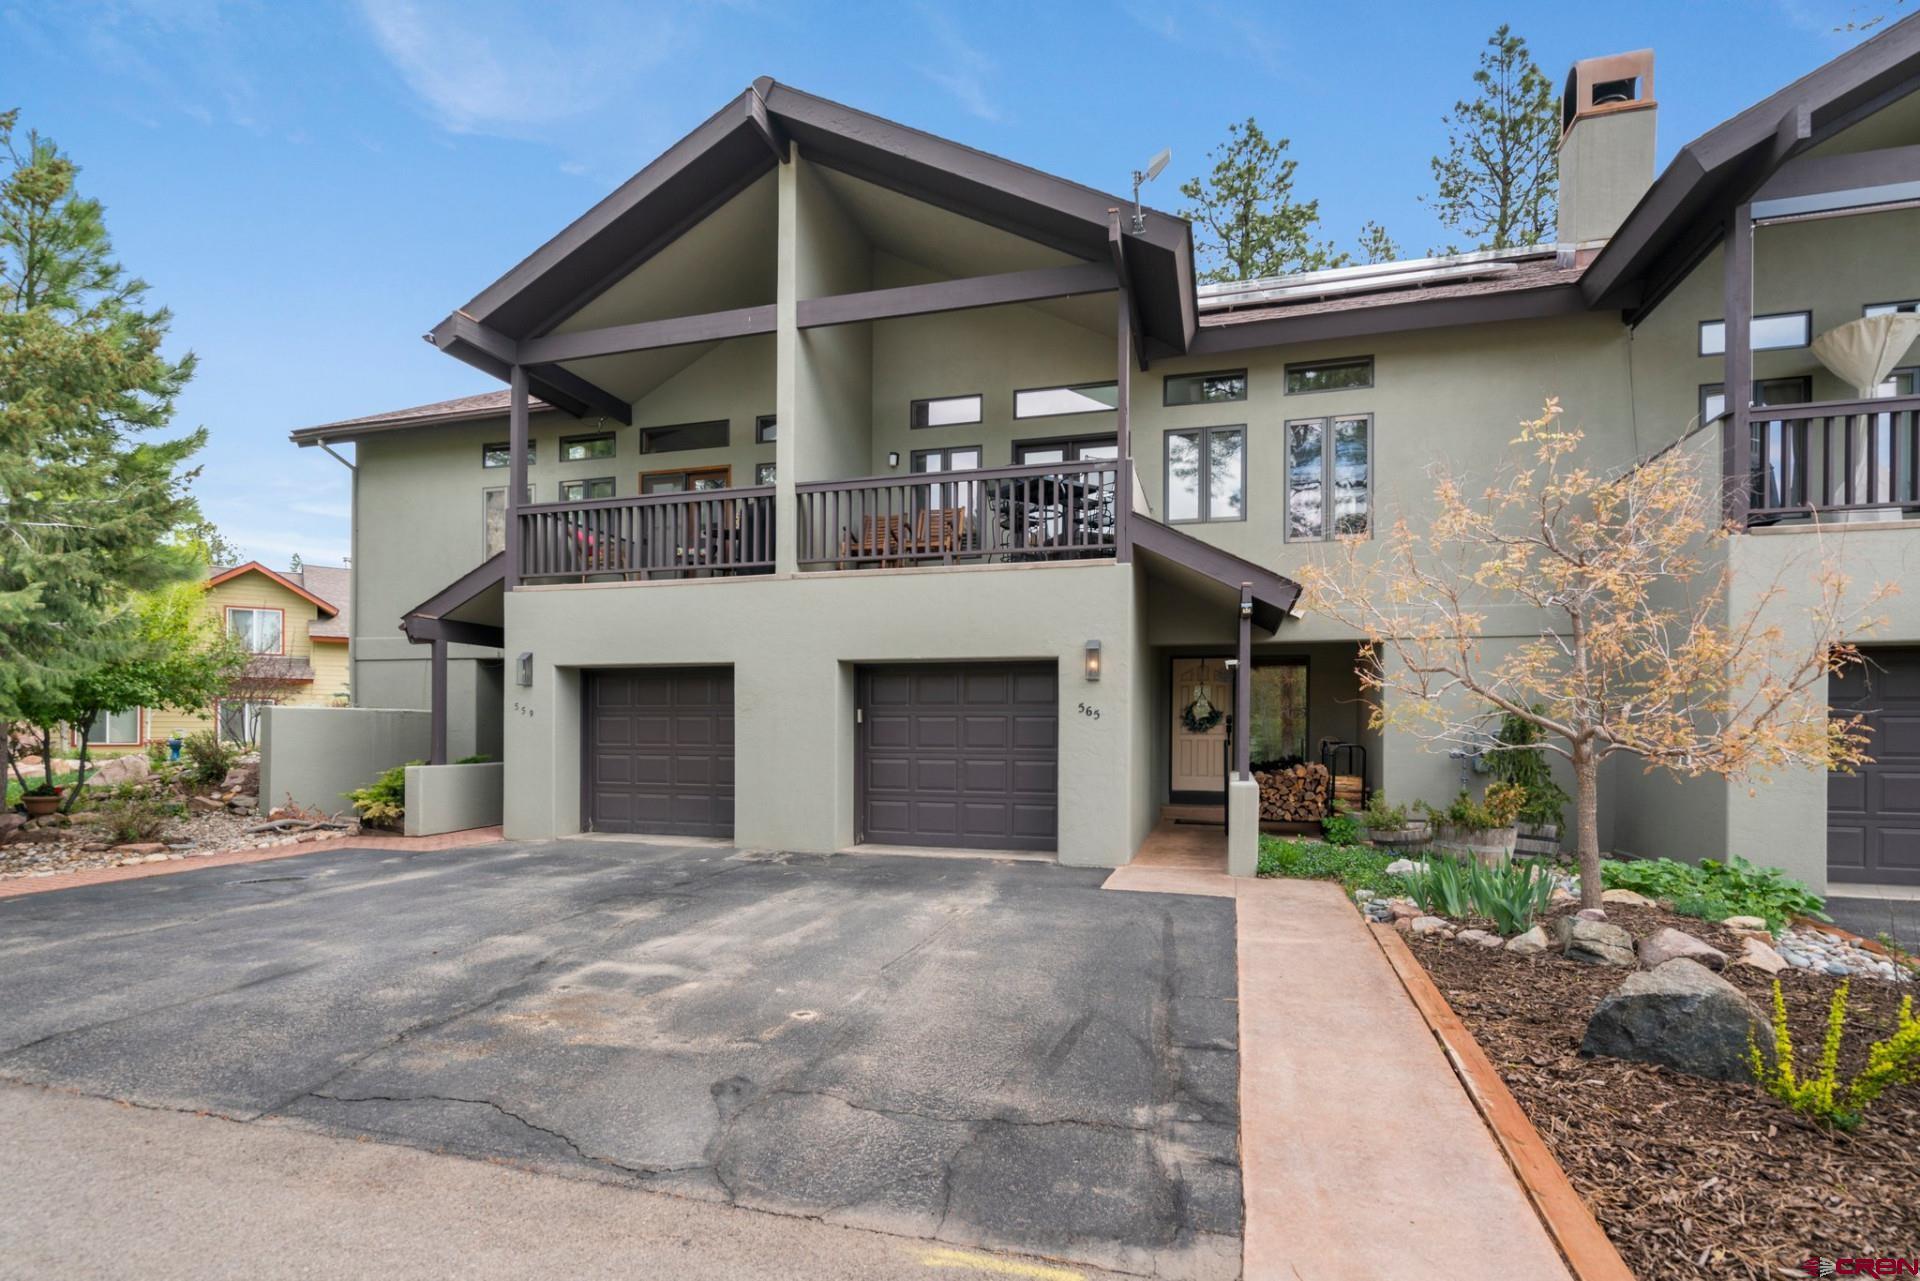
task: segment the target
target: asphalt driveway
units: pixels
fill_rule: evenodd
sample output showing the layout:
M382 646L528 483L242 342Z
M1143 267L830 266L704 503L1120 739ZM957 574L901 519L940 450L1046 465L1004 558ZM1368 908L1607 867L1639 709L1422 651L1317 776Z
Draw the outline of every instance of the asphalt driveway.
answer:
M1027 862L889 857L774 857L594 841L414 854L334 852L0 900L0 1076L145 1104L482 1156L962 1245L1013 1249L1134 1272L1178 1276L1238 1275L1240 1230L1234 912L1230 899L1100 892L1106 874Z

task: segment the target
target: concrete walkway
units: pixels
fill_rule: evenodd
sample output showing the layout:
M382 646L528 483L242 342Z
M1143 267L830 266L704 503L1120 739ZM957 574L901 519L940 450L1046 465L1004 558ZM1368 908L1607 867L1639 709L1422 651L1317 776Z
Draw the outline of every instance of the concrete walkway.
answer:
M1513 1173L1388 962L1338 885L1323 881L1229 879L1224 872L1224 836L1218 829L1161 826L1129 867L1115 870L1106 889L1229 896L1236 900L1240 1016L1241 1159L1245 1193L1244 1274L1249 1281L1367 1275L1465 1281L1488 1277L1568 1281L1569 1272ZM1217 867L1208 841L1219 844Z

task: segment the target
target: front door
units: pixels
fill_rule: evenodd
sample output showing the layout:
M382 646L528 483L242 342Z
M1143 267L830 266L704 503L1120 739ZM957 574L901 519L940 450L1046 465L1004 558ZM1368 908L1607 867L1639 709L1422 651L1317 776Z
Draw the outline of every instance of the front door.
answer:
M1233 678L1224 658L1175 658L1171 665L1171 793L1175 802L1196 800L1218 801L1223 797L1229 725L1233 694Z

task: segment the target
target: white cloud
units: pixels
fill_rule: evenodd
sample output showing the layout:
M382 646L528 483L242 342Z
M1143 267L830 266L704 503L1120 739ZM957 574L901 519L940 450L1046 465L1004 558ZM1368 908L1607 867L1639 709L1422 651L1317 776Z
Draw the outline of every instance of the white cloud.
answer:
M921 12L937 44L937 51L943 61L937 66L922 65L919 69L928 79L951 94L967 112L983 120L998 122L1006 120L1005 113L988 93L987 83L996 70L995 62L965 39L945 14L929 6L922 6Z
M679 52L685 36L670 6L589 0L565 5L517 6L500 2L458 3L454 0L361 0L360 11L381 51L431 113L450 131L521 137L535 135L547 126L592 112L633 91L637 74Z

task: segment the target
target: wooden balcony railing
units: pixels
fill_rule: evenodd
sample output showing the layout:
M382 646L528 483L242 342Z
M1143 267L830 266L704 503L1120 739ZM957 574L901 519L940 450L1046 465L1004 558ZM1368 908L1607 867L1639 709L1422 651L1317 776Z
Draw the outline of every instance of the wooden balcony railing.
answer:
M1831 513L1885 513L1880 518L1920 513L1920 396L1757 407L1749 412L1751 463L1747 509L1748 525L1774 524Z
M772 571L775 552L774 488L764 487L697 491L527 506L520 509L520 574L523 579L670 578Z
M845 569L932 564L1021 562L1114 556L1117 544L1117 505L1121 462L1107 459L798 484L798 566Z

